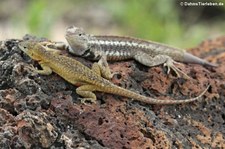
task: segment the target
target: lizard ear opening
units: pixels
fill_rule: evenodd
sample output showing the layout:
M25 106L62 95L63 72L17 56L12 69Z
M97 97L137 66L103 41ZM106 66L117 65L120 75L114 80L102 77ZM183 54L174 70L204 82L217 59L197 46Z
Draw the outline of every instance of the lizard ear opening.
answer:
M28 47L24 45L23 48L25 49L29 48Z

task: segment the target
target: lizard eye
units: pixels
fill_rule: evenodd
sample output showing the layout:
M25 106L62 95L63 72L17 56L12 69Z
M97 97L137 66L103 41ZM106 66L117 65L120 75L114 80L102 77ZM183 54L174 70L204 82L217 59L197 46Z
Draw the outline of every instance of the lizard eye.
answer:
M81 32L79 35L80 36L82 36Z

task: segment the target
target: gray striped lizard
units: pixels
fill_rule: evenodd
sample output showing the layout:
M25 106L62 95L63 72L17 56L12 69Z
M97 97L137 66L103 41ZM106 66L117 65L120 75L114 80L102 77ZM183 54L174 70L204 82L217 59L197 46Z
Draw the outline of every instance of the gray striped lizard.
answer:
M170 67L180 77L179 73L184 75L185 77L190 78L173 64L177 61L185 63L194 63L206 66L214 67L218 65L207 62L207 61L190 54L181 49L180 49L163 44L155 42L134 38L130 37L112 36L98 36L92 35L85 33L83 29L74 26L70 26L72 27L67 28L66 32L65 37L69 45L66 47L69 51L71 53L75 55L80 56L92 60L99 60L103 57L106 57L101 60L102 64L106 65L105 69L108 69L107 62L104 60L111 61L117 61L121 60L134 59L143 65L151 67L163 64L168 67L168 74L170 71ZM55 44L58 49L63 44ZM65 43L64 45L63 45L65 50Z

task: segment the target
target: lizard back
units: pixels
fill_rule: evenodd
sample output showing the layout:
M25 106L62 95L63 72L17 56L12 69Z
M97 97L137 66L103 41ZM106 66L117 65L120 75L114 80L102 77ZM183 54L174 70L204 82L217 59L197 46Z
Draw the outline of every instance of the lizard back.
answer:
M63 77L64 79L73 84L76 84L76 82L79 82L84 84L88 83L89 84L93 84L98 86L111 85L112 83L105 79L101 77L96 73L90 69L88 67L73 59L65 56L55 54L51 52L46 51L44 55L41 56L43 56L42 61L46 62L53 71L54 72Z
M159 43L151 41L130 37L110 36L93 36L93 38L90 38L88 42L90 49L94 49L89 51L93 52L104 53L107 57L108 60L121 60L130 59L134 57L138 51L142 51L153 57L160 54L165 54L170 56L176 60L179 60L183 58L183 51L180 49L172 47ZM94 58L98 60L98 57Z

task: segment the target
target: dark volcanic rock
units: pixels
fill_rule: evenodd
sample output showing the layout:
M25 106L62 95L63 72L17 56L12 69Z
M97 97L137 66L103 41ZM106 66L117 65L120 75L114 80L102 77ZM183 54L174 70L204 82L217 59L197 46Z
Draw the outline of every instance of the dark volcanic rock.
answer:
M14 39L0 42L0 55L0 148L66 148L70 149L78 147L103 149L108 148L189 148L225 148L225 73L225 37L215 38L204 42L198 47L190 49L190 52L197 56L219 64L217 68L208 68L195 64L181 64L176 66L189 75L192 79L177 78L173 73L167 75L165 70L162 66L150 68L144 66L134 61L119 62L111 63L110 68L115 74L112 80L115 84L144 95L154 97L158 99L177 100L197 96L205 88L208 83L212 85L201 101L188 104L164 106L150 105L131 100L123 97L110 95L105 93L97 93L97 104L87 105L81 104L77 94L75 92L76 87L68 83L56 74L44 76L32 72L29 68L31 64L39 68L38 63L33 61L20 50L17 45L19 41ZM37 39L36 37L26 36L24 40L30 39L39 41L43 41L47 39ZM74 58L89 66L91 63L81 58Z

